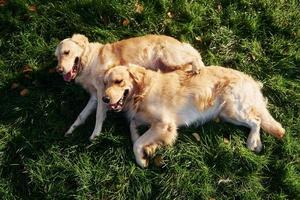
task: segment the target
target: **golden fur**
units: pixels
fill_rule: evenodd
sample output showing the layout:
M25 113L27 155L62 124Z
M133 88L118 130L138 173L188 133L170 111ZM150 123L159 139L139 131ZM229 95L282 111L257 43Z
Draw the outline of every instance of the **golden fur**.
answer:
M123 109L127 112L128 117L131 122L130 126L136 159L137 163L144 168L148 165L147 155L152 154L159 145L171 145L176 139L178 126L187 125L198 122L203 123L217 117L229 122L239 125L245 126L250 128L250 133L247 140L247 147L252 150L258 152L262 150L262 145L259 132L261 127L267 132L278 138L282 138L285 132L280 123L274 120L268 111L267 106L261 91L262 85L244 73L231 69L215 66L211 66L201 69L201 74L196 74L179 70L168 73L155 72L135 65L128 66L117 66L107 70L104 78L105 86L105 92L104 99L111 109L119 111ZM135 127L141 124L149 124L150 128L140 137Z
M78 83L91 94L91 98L86 106L66 133L66 135L71 134L75 128L83 123L93 110L97 109L96 118L96 125L90 139L94 139L101 131L103 121L105 118L106 108L102 101L97 100L103 96L102 78L105 70L112 66L121 64L123 65L131 63L136 64L155 70L159 69L166 72L179 68L196 72L204 66L200 54L191 45L179 41L171 37L160 35L149 35L122 40L114 43L103 44L97 43L90 43L85 35L75 34L71 37L60 42L56 49L55 54L58 60L57 70L62 73L66 81L70 81L74 79ZM96 77L100 77L100 81L96 82Z

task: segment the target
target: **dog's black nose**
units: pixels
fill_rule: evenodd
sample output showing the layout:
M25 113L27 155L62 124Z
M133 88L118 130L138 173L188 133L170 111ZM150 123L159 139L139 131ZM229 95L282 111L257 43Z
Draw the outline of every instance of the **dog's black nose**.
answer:
M104 103L109 103L110 102L110 98L108 96L104 96L103 95L102 100Z
M59 66L58 67L57 65L56 70L59 74L62 74L63 72L63 68Z

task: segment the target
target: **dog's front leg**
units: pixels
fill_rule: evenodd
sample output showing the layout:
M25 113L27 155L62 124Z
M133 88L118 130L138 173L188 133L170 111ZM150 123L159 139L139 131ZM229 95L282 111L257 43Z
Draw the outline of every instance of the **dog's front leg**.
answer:
M148 158L148 156L145 151L145 146L150 143L152 144L154 143L155 135L153 132L153 128L150 128L149 130L140 137L137 140L134 144L133 146L133 150L135 155L135 157L137 164L143 168L147 167L149 163L147 156Z
M137 127L141 124L139 123L138 122L138 121L134 119L133 118L130 122L130 127L131 139L133 143L134 144L140 136L138 132Z
M133 148L137 164L144 168L148 166L148 156L153 155L158 147L162 145L171 145L175 142L177 135L177 128L175 123L173 122L161 122L153 124L152 124L150 129L145 133L137 139L137 140L134 144Z
M91 136L90 135L90 140L94 140L96 136L98 136L100 133L102 129L103 121L105 120L106 116L107 108L106 106L101 100L98 100L96 116L96 122L94 130ZM97 95L98 97L98 99L101 99L102 97L102 93Z
M97 100L96 96L92 95L89 100L87 104L83 110L81 112L75 121L68 130L65 134L65 136L72 134L72 133L78 126L82 125L90 114L96 109L97 105Z

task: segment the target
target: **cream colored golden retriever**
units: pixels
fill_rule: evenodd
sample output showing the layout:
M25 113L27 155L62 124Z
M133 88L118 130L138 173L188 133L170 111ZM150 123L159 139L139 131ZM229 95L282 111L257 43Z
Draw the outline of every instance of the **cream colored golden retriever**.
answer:
M160 35L148 35L124 40L113 43L104 44L96 43L90 43L84 35L74 34L71 38L67 38L60 42L55 51L58 61L57 71L61 73L65 81L70 81L74 79L78 83L90 93L91 97L87 104L75 121L66 133L66 135L71 134L77 126L82 125L93 110L97 109L96 118L96 125L90 139L94 139L101 131L107 108L105 104L101 101L96 100L103 97L103 93L103 81L97 82L96 77L102 77L105 70L114 65L123 65L131 63L136 64L155 70L159 69L165 72L180 68L197 72L200 68L204 67L200 54L190 45L179 41L171 37Z
M197 122L203 123L209 120L217 117L234 124L245 126L251 129L247 141L247 147L252 150L258 152L262 150L262 144L260 138L260 127L267 132L278 138L282 138L286 132L281 125L268 113L266 102L261 92L261 84L242 72L217 66L211 66L201 69L200 75L180 70L168 73L162 73L153 71L134 65L128 66L118 66L108 69L104 78L105 92L102 100L114 111L127 111L128 118L131 122L130 126L134 147L133 147L137 163L142 167L146 167L148 164L147 156L154 153L155 149L161 145L171 145L177 139L177 126L188 125ZM150 128L140 137L135 127L141 124L149 124Z

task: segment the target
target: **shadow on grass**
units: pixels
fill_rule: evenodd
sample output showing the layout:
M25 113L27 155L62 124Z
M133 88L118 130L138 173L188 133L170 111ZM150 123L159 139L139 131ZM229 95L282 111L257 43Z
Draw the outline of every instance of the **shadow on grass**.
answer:
M74 145L80 145L79 151L85 151L87 146L91 144L88 139L89 135L93 131L95 120L95 114L92 114L87 120L86 124L77 128L73 135L67 138L63 136L67 129L72 123L88 101L88 94L81 88L73 83L69 84L64 83L60 75L43 70L31 73L26 75L22 74L17 78L10 81L8 85L4 86L0 91L1 98L0 99L0 122L3 129L0 134L2 140L1 153L2 151L0 170L0 176L8 182L13 188L15 194L20 197L28 197L37 196L41 197L41 191L37 191L32 184L30 174L26 166L26 162L38 160L43 154L47 154L49 149L54 145L58 145L61 151ZM115 115L108 114L107 126L103 128L112 126L110 122L114 123L116 127L121 127L115 132L128 132L126 122L122 115ZM91 150L100 154L106 149L108 145L118 146L122 145L105 138L103 140L94 142L97 144ZM21 96L20 93L26 87L29 91L27 96ZM10 88L13 83L19 83L18 87L14 89ZM75 183L72 187L76 187Z
M90 146L88 138L94 127L94 114L89 117L86 124L78 128L72 137L65 138L64 133L72 123L85 105L89 96L79 86L64 83L61 77L55 73L50 74L46 71L39 71L31 74L28 79L21 75L16 79L22 86L15 89L10 88L14 80L0 90L0 107L1 111L0 116L2 127L10 127L0 135L4 142L4 147L0 146L3 153L1 157L2 161L0 166L1 178L7 180L13 188L14 193L20 198L33 197L46 198L47 194L38 184L37 176L33 178L27 168L28 159L32 162L38 162L40 157L46 159L52 155L48 150L57 145L56 151L64 153L66 149L76 146L75 155L88 151L87 156L104 154L108 147L125 149L126 155L123 159L130 163L134 163L131 143L129 137L119 138L120 133L128 132L127 123L121 114L109 113L104 128L108 135L103 135ZM248 182L254 174L259 175L249 186L267 187L269 191L282 189L284 176L283 163L278 166L277 159L282 159L285 155L280 144L266 156L272 157L272 163L267 163L265 154L255 155L245 148L245 142L249 129L222 123L211 122L204 125L204 133L200 131L201 139L201 145L196 145L190 133L201 129L201 127L180 129L179 139L170 155L171 160L169 166L162 170L151 166L150 170L156 173L156 178L167 177L176 172L176 168L186 171L198 170L199 162L187 162L187 156L204 162L199 166L208 166L209 178L207 182L215 187L216 193L220 193L225 197L230 197L232 191L237 194L237 198L242 198L247 196L238 196L244 194L241 189L247 191L248 187ZM59 177L66 186L62 186L67 190L64 197L71 198L78 188L77 175L72 171L65 178L62 173ZM216 183L219 178L232 178L234 184L220 185ZM19 93L23 86L29 89L29 96L22 97ZM236 137L231 140L232 144L227 145L220 141L223 137L227 138ZM198 171L199 180L193 180L195 185L202 183L200 178L207 174ZM61 166L55 166L53 174L57 171L61 173L69 169L61 169ZM153 190L161 191L162 183L153 185ZM189 155L182 154L187 151L196 150ZM260 179L262 175L268 175L268 179ZM288 188L286 194L294 194ZM118 135L116 139L109 134ZM166 188L172 192L173 188ZM264 190L260 188L258 194ZM191 139L186 140L185 135ZM98 159L99 155L92 159ZM266 180L262 184L260 180Z

